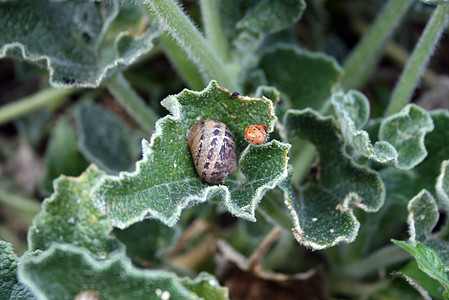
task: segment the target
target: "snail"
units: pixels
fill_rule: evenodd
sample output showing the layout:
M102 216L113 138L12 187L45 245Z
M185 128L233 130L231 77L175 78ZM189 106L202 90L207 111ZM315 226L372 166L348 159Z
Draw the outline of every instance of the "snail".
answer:
M211 120L204 120L198 122L191 127L188 136L188 143L194 162L198 174L206 183L217 184L223 181L237 170L238 166L237 159L236 146L233 135L227 126L222 122Z
M259 124L257 125L251 125L246 128L245 133L245 139L250 143L254 145L259 145L264 144L268 137L267 128L267 126L263 124Z
M74 300L102 300L102 298L95 292L90 290L86 290L79 293L75 296Z

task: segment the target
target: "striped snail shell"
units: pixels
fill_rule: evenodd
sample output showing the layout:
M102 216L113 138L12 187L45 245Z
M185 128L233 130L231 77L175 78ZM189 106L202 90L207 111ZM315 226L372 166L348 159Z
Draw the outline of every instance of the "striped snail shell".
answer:
M79 293L75 296L74 300L102 300L102 298L96 292L88 290L86 290Z
M202 179L208 183L215 184L222 182L236 171L238 167L236 150L236 146L233 135L227 126L222 122L211 120L203 120L193 125L190 130L188 136L188 143L194 162L198 174Z

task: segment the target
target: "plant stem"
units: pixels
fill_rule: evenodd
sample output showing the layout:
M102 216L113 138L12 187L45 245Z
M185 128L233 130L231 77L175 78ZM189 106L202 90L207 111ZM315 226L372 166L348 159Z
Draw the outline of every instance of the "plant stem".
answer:
M410 255L405 251L399 247L395 245L389 245L363 259L350 264L343 267L343 273L352 277L359 278L363 277L381 268L404 261L410 259Z
M376 20L349 56L344 65L345 73L342 79L341 85L346 90L359 88L364 84L378 62L380 58L385 45L387 41L391 36L393 32L402 19L405 13L413 1L407 0L390 0L384 7L382 11Z
M167 57L178 72L181 77L188 86L192 89L197 90L201 90L205 88L206 84L203 79L201 74L197 68L189 58L185 54L184 50L175 42L171 36L170 37L165 31L161 36L161 40L162 46Z
M150 107L146 105L142 98L134 91L125 78L121 73L117 73L105 81L107 88L116 99L125 109L139 124L144 130L150 133L154 130L155 123L159 117Z
M160 23L166 26L166 28L197 66L202 74L204 79L207 81L214 79L218 81L220 85L232 91L236 91L240 90L236 81L227 70L225 64L221 59L214 51L194 25L182 11L178 4L173 0L161 0L155 1L141 0L151 11L150 13L154 15L158 18Z
M48 88L40 91L32 95L23 98L6 105L0 107L0 125L1 125L18 118L31 112L39 108L44 107L48 107L52 108L59 105L64 101L68 99L68 96L74 92L74 89L69 90Z
M221 22L220 9L220 1L216 0L200 0L203 24L205 31L206 37L209 42L211 46L222 59L227 63L230 59L230 54L229 47L225 32Z
M434 50L436 45L440 38L442 33L446 28L449 17L449 5L439 5L434 11L421 36L420 39L404 69L399 80L394 90L388 107L385 113L386 117L392 115L400 111L410 100L414 90L428 61Z

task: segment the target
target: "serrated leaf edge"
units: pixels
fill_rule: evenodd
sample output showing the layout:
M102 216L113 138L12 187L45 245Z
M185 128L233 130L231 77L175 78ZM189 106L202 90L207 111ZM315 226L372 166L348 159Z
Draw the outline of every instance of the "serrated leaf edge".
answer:
M178 278L175 273L159 270L150 270L138 269L134 267L128 257L124 255L115 255L104 261L97 261L88 250L71 245L54 243L47 251L36 251L23 256L17 272L19 281L31 290L35 296L36 296L40 299L47 299L46 295L28 276L22 266L24 264L29 260L33 261L34 264L38 264L53 256L56 251L69 252L73 254L80 255L87 264L92 267L93 272L106 270L114 264L118 264L124 269L126 273L131 275L140 276L145 273L156 278L164 276L167 279L172 279L174 287L181 290L185 290L186 294L190 293L193 298L193 293L180 283Z
M427 116L427 121L429 121L430 125L426 127L423 127L416 133L419 138L417 147L422 150L423 156L417 159L414 159L414 163L409 166L403 166L399 164L399 156L398 158L398 162L395 166L399 169L408 170L413 168L424 160L428 153L424 142L426 134L434 130L434 123L430 113L418 106L414 104L408 104L398 113L388 117L383 120L380 126L379 131L379 140L385 141L381 134L384 128L388 122L394 119L404 117L410 115L410 109L416 109L420 113Z
M158 31L154 31L145 46L134 54L134 56L127 59L117 58L111 63L103 67L103 70L94 83L78 82L70 84L63 83L54 80L55 70L53 66L51 57L47 55L29 55L24 44L16 42L6 44L0 47L0 58L6 57L8 50L19 49L23 59L33 62L37 62L42 60L46 60L46 67L49 73L49 83L51 87L64 89L77 88L98 88L107 75L109 71L121 65L129 65L136 61L143 55L148 52L148 50L153 44L153 39L158 35ZM122 37L126 35L126 32L122 32L117 35L113 45L117 45ZM145 35L140 36L142 37L138 37L134 40L145 39ZM112 20L104 22L109 26ZM102 35L103 33L104 29L102 29Z
M188 89L184 89L179 93L175 95L171 95L164 99L161 103L170 113L156 122L154 131L149 142L145 139L142 139L142 159L136 162L136 169L132 172L122 171L117 176L107 175L100 179L92 190L91 195L95 202L97 207L107 216L108 210L105 205L105 201L97 199L98 195L101 199L103 195L97 192L98 188L103 185L106 180L109 180L118 182L122 180L131 178L138 177L141 171L141 166L149 161L153 153L152 147L156 139L161 137L163 133L163 124L168 120L176 121L180 119L182 106L178 100L177 96L187 93L198 95L209 92L210 89L216 88L231 94L227 89L220 87L216 81L212 80L204 90L200 91L193 91ZM113 223L113 226L120 229L124 229L135 223L144 219L149 214L153 217L157 218L169 227L173 227L179 218L183 209L192 204L206 202L210 195L212 196L216 193L225 192L225 202L228 208L233 207L228 205L230 202L230 192L228 187L224 185L217 185L215 186L208 186L201 191L200 196L196 195L192 195L184 198L182 202L177 207L172 217L167 218L150 208L141 211L141 213L128 221L120 223ZM272 101L264 96L260 99L248 97L239 96L239 100L254 101L264 101L268 104L268 108L272 117L272 122L267 125L269 133L273 131L277 119ZM256 221L253 211L252 215L246 215L248 221ZM248 150L248 146L242 153L241 158ZM288 144L275 141L281 145L290 145ZM259 187L257 196L262 194ZM273 189L279 180L274 184L270 185ZM192 180L201 180L199 179L187 179L187 181ZM232 209L232 213L238 211ZM260 198L257 202L259 204Z

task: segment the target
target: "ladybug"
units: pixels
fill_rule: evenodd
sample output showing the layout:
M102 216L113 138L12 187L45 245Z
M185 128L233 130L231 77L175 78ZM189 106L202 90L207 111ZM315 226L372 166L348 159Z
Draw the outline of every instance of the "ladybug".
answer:
M254 145L259 145L264 144L268 137L267 128L267 126L263 124L260 124L256 125L251 125L246 128L245 133L245 140Z

